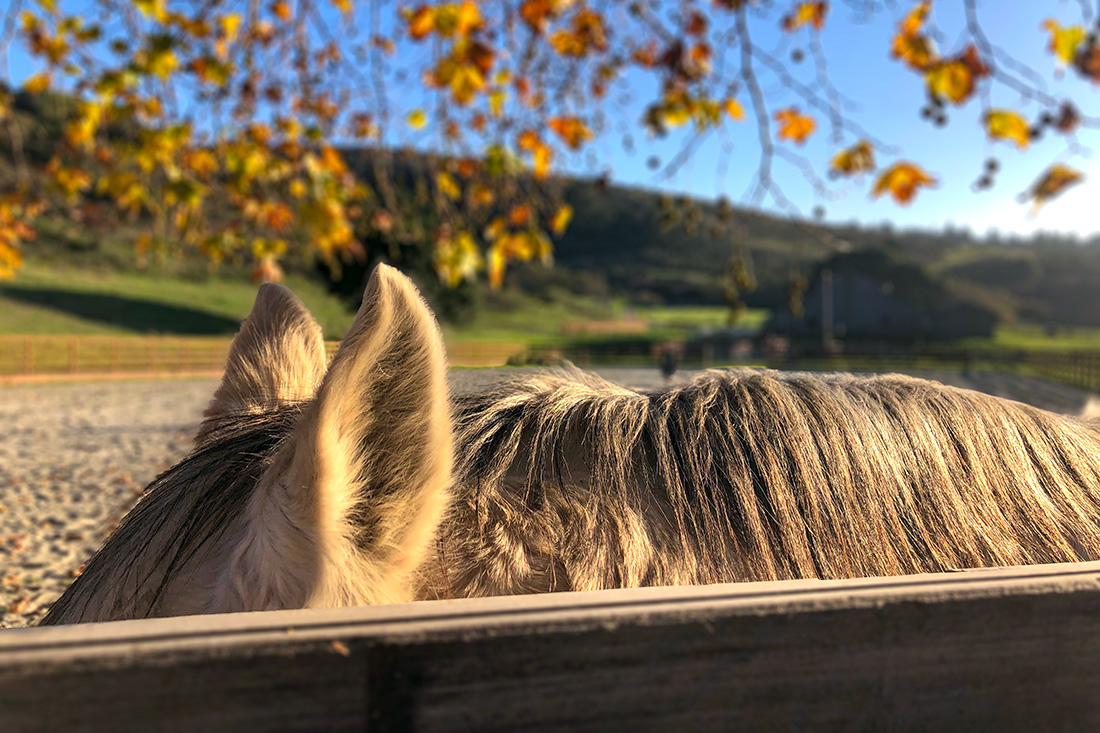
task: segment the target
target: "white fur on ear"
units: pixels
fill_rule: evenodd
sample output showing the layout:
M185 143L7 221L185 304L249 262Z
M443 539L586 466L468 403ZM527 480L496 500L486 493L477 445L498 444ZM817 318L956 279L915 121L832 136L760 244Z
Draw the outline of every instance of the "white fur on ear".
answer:
M445 355L436 320L410 281L396 270L381 264L372 274L359 311L311 405L298 420L293 433L258 486L250 503L246 538L234 556L229 585L237 597L224 599L223 610L368 604L411 600L414 574L427 555L448 502L452 452Z
M232 343L223 380L204 414L206 418L196 439L197 446L203 444L219 418L239 413L251 413L294 402L306 401L312 398L325 373L327 359L321 328L301 301L286 287L275 284L265 284L260 287L251 312Z

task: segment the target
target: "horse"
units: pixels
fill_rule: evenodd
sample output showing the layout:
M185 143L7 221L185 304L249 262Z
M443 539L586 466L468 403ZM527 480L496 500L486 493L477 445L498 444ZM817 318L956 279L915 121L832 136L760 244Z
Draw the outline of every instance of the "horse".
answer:
M231 347L225 373L206 411L191 454L158 477L44 619L46 625L206 613L395 603L420 600L665 585L894 575L1002 565L1079 561L1100 557L1100 433L1092 424L986 395L901 375L861 376L752 370L710 371L685 384L638 392L571 368L517 376L480 393L449 396L443 342L434 316L411 282L392 267L374 269L353 324L329 366L320 329L303 304L281 285L264 284Z

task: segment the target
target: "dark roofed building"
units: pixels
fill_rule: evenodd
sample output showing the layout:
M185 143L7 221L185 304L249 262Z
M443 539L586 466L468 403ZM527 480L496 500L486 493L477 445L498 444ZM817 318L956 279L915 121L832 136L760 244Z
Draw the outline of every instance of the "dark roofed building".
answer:
M820 339L829 334L841 340L890 341L947 340L991 335L998 320L998 315L986 307L957 295L918 265L900 260L881 250L866 250L836 255L818 266L810 279L810 286L803 299L804 313L800 319L787 310L777 312L766 325L765 331L785 334L799 340Z

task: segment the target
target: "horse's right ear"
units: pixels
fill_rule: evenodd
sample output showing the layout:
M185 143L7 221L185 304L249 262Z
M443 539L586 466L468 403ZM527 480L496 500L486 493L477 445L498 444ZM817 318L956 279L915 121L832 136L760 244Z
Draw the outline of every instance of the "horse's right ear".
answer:
M235 414L259 412L283 405L312 399L325 373L327 361L321 328L301 301L288 288L275 284L265 284L260 287L251 312L231 345L223 379L204 415L205 419L196 438L196 445L201 447L221 421Z

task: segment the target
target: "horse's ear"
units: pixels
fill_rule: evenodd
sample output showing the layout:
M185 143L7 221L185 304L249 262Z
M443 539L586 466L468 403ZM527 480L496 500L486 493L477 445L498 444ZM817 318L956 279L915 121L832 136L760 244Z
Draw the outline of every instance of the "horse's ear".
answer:
M204 415L205 420L196 439L196 445L202 445L221 421L235 414L259 412L290 403L312 399L325 373L327 359L321 328L304 305L285 287L275 284L264 284L260 288L251 311L231 345L223 379Z
M362 604L409 599L412 573L423 561L448 502L452 452L446 370L442 339L433 315L410 281L396 270L380 264L372 273L361 307L316 395L252 496L247 536L234 561L233 576L241 606L255 608Z

